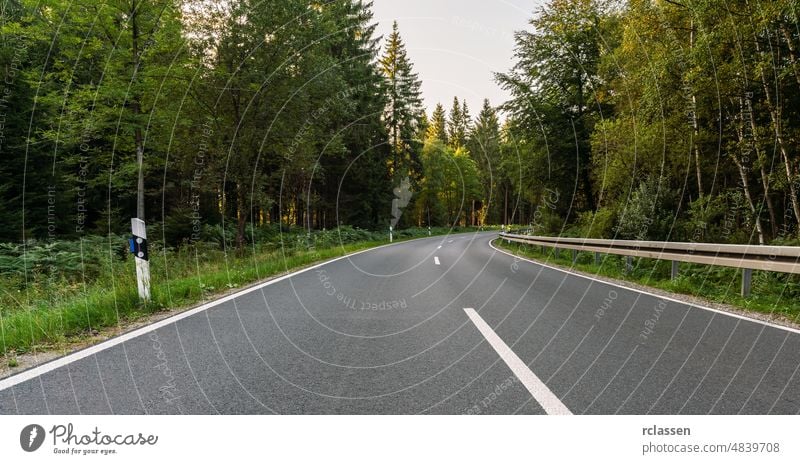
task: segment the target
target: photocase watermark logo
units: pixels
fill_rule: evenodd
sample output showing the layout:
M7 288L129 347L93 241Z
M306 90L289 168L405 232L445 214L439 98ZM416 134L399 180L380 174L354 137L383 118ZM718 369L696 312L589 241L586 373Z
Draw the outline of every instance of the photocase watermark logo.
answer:
M58 424L46 431L44 427L38 424L31 424L23 428L20 434L20 446L26 452L33 452L38 450L44 443L48 435L52 440L52 447L49 452L59 455L108 455L117 454L120 448L131 446L137 447L146 446L155 446L159 440L159 435L141 433L105 433L97 426L90 430L77 431L71 422L66 424Z
M43 427L37 424L30 424L22 429L20 436L20 444L23 450L27 452L33 452L40 448L44 441L45 437L45 431Z
M410 188L411 184L409 178L407 177L401 181L400 186L393 189L394 195L395 197L392 203L392 219L391 224L392 228L395 228L400 219L403 210L409 203L413 195Z

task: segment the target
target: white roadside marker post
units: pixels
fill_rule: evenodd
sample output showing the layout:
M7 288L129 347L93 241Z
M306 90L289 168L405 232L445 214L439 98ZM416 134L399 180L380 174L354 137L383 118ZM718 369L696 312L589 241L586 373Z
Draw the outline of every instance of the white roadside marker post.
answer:
M150 279L149 258L147 254L146 240L147 240L145 221L137 218L132 218L131 220L133 239L132 237L131 250L134 256L136 267L138 293L141 300L145 302L149 302L151 298L150 287Z
M389 242L392 243L393 241L393 233L392 235L393 228L391 225L389 228Z

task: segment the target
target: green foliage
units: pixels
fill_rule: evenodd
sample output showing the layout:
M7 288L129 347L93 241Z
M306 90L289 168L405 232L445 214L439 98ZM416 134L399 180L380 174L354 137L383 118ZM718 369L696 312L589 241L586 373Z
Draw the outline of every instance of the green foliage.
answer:
M601 238L612 237L614 233L614 226L616 222L616 213L609 208L601 208L596 211L579 212L578 220L572 234L578 237L595 238Z
M422 152L422 163L424 175L420 183L421 190L416 203L416 215L423 220L419 222L435 226L473 224L474 209L472 204L481 200L483 193L477 165L464 148L454 151L436 138L428 138Z
M421 84L406 51L405 45L400 35L398 25L395 20L392 32L388 38L384 52L379 61L381 68L386 80L387 92L387 105L383 116L386 122L392 153L392 179L397 180L419 172L419 150L421 142L418 138L418 131L420 123L424 116L421 95Z
M447 137L445 141L448 147L455 151L466 146L467 138L472 126L469 111L465 100L461 104L456 96L454 98L447 122Z
M195 228L224 222L235 224L234 245L243 248L249 224L290 223L316 229L350 223L368 229L386 224L391 205L390 148L384 145L388 132L381 115L389 102L389 87L377 60L380 47L368 1L339 0L309 7L309 2L234 0L220 9L200 1L115 0L108 2L48 0L44 2L10 2L3 10L0 64L15 76L5 79L3 106L16 108L3 122L2 155L7 161L0 168L0 218L6 226L0 234L4 240L73 238L98 233L126 233L130 217L142 214L137 203L137 176L144 174L144 218L164 241L175 247L197 235ZM411 62L403 52L398 74L411 110L419 112L419 83L410 82ZM142 153L141 171L136 155Z
M511 116L512 142L522 151L525 158L531 158L536 167L538 184L561 192L576 191L571 206L562 205L559 212L566 217L567 208L595 209L594 189L590 173L592 154L589 138L596 122L604 113L605 105L592 93L601 87L602 80L598 70L606 31L601 20L604 14L602 4L592 0L553 1L542 7L535 18L529 21L534 30L517 32L515 55L517 62L509 73L498 74L497 79L500 85L511 93L512 99L502 106ZM523 158L523 171L527 160Z
M443 106L439 102L436 106L432 114L427 133L425 138L434 138L446 145L448 143L447 122L447 117Z
M649 178L641 182L631 195L620 212L615 231L618 238L640 240L662 240L669 237L675 209L675 198L673 192L668 189L664 178Z
M689 5L679 2L630 1L616 4L598 0L553 0L544 4L531 21L531 29L516 34L516 66L496 79L513 96L502 108L511 116L504 128L502 150L514 203L513 222L525 224L536 211L545 189L561 192L561 199L556 210L566 220L568 233L655 239L763 243L800 233L800 175L797 143L800 127L800 69L797 52L800 48L795 1L785 0L765 3L712 1ZM590 225L602 215L599 229Z
M503 171L502 162L500 124L496 110L492 107L488 99L486 99L470 133L467 143L467 148L472 158L476 163L483 191L481 202L482 217L480 223L485 224L502 224L502 204L501 200L503 183L507 183L507 174Z
M529 224L530 228L530 233L534 235L561 235L564 231L565 222L563 217L560 216L554 209L549 207L546 205L542 205L534 212L532 222Z
M112 235L107 237L90 236L77 241L60 240L45 242L31 240L23 244L7 243L0 243L0 275L18 279L56 279L77 282L83 279L94 279L109 271L126 258L127 238Z

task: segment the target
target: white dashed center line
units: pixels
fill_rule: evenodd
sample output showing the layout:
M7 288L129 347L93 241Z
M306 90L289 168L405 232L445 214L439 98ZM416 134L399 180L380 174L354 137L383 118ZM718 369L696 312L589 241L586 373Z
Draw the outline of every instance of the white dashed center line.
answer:
M436 265L440 265L440 262L438 257L434 257L434 261Z

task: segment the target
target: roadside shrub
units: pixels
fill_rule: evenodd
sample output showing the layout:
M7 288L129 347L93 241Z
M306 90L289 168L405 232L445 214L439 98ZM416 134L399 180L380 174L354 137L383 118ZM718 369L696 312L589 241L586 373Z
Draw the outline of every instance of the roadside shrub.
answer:
M687 212L688 217L684 224L681 239L687 241L715 243L745 243L749 240L739 232L742 220L746 215L744 199L739 191L729 191L715 196L705 196L692 202L689 206Z
M563 218L560 217L556 211L546 206L540 206L534 214L534 219L531 224L530 229L532 235L556 235L561 234L564 227L565 226Z
M46 242L31 240L24 244L14 244L6 243L0 244L0 275L22 277L39 275L50 276L59 275L70 281L75 281L87 278L94 278L106 272L114 262L126 259L127 253L127 237L112 235L107 237L97 236L86 237L79 240L61 240Z
M612 209L603 207L595 211L582 212L578 214L578 219L576 227L574 229L576 233L574 235L579 237L594 238L610 238L613 236L614 222L616 218L615 213Z
M677 211L676 204L677 194L668 187L666 177L647 178L633 191L623 209L619 214L615 230L617 237L622 239L641 240L666 240L670 235L671 227L674 220L672 211Z

